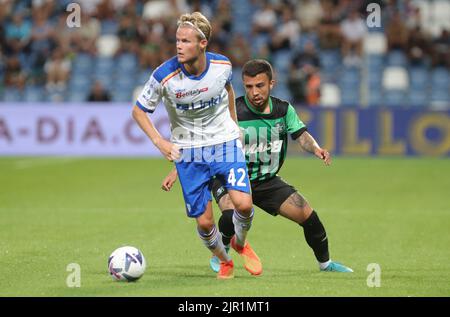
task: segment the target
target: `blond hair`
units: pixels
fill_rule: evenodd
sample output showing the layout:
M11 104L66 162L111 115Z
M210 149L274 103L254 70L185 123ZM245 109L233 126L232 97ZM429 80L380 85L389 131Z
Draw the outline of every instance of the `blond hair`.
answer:
M178 26L184 25L193 27L199 34L199 38L201 39L205 39L209 41L210 37L211 37L212 29L210 22L208 20L202 13L198 12L195 12L191 14L188 13L181 15L177 23Z

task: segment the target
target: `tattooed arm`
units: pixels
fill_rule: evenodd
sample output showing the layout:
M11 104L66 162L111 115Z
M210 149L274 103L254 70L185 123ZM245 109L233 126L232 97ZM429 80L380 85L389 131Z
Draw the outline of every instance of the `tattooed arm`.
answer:
M330 165L331 163L331 156L329 152L325 149L322 149L318 144L314 138L306 131L300 135L297 140L299 143L302 149L308 152L313 154L322 160L323 160L326 165Z

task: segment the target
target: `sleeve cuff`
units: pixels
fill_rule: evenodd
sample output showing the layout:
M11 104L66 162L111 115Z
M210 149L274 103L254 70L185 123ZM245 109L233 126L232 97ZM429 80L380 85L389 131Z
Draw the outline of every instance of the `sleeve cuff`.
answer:
M295 140L299 137L306 131L308 130L306 129L308 128L304 127L300 129L291 134L292 141L293 140Z
M153 113L153 111L148 109L149 108L144 107L139 101L136 101L136 106L137 106L142 110L145 112L149 113Z

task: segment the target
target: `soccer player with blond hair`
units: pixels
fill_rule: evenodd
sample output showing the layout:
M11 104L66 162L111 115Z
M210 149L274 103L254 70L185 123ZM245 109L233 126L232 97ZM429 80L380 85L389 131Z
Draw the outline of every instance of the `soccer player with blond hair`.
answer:
M163 63L153 72L138 98L132 112L134 118L140 127L167 160L174 161L182 189L187 216L196 219L199 236L205 245L221 261L217 277L222 280L234 277L234 265L223 244L221 235L214 222L212 206L211 185L214 178L219 179L226 188L234 207L232 218L235 234L230 245L243 257L245 268L253 275L259 275L262 271L261 261L245 239L251 226L254 213L250 185L236 116L234 92L231 83L232 65L226 56L205 51L212 32L210 23L199 11L191 14L184 14L179 18L176 36L176 45L177 55ZM155 127L147 114L152 113L161 101L165 106L169 116L171 127L171 137L170 141L164 139Z

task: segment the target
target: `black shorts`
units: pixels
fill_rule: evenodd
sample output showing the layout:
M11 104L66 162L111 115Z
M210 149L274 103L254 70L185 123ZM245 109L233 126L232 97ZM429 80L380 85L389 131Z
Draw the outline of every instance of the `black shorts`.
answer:
M278 216L280 207L286 200L290 196L297 191L294 187L285 182L281 177L276 176L271 179L259 182L251 182L253 204L270 214L274 216ZM217 204L222 197L228 193L227 190L218 179L214 179L212 186L212 192Z

